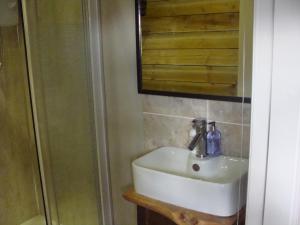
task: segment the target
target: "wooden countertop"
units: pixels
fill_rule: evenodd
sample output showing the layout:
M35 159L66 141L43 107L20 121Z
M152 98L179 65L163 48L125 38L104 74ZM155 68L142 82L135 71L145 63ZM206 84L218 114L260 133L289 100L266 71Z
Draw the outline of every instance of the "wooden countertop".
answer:
M138 205L153 211L162 215L168 218L174 222L179 225L235 225L238 220L240 225L244 224L245 216L245 209L243 208L240 213L230 217L220 217L207 214L187 209L170 204L153 199L139 194L135 192L132 186L129 190L123 193L123 197L127 200Z

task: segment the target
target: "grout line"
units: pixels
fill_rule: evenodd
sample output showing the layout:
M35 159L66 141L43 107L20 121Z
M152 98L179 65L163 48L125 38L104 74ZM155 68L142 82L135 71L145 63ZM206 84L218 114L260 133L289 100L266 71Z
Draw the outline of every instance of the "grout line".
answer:
M150 112L143 112L143 114L159 116L164 117L176 118L181 119L192 120L196 118L193 117L181 116L169 114L156 113ZM216 123L223 124L232 125L241 126L250 127L250 124L235 123L229 122L219 121L215 120ZM213 120L209 120L207 121L211 121Z
M216 122L218 124L219 122L219 124L234 125L244 127L242 126L246 127L250 127L250 124L235 123L231 122L227 122L214 120ZM213 120L211 120L208 121L213 121Z
M153 115L165 117L169 117L183 119L192 120L196 118L193 117L181 116L169 114L154 113L150 112L143 112L143 114Z
M210 101L206 100L206 115L208 121L209 119L209 102Z

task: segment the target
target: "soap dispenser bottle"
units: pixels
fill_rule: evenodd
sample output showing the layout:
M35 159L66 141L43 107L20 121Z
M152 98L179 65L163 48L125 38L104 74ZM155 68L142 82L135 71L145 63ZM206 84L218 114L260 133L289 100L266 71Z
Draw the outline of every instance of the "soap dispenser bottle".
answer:
M216 128L216 123L214 122L210 122L209 125L209 131L207 134L207 152L208 156L217 156L221 155L222 151L221 150L221 132L217 129Z

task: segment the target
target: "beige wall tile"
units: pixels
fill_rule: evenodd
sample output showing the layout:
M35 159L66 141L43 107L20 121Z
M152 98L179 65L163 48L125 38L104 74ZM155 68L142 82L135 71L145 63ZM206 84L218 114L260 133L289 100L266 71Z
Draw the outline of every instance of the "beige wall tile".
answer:
M243 141L242 146L243 150L242 153L243 153L241 157L245 158L249 158L250 148L250 130L251 130L250 126L243 126Z
M143 95L143 110L144 112L148 112L164 114L195 118L197 117L201 117L205 118L207 117L206 112L207 114L207 100L193 99L185 98L171 97L163 96L147 95Z
M188 119L173 117L164 116L144 113L144 122L145 144L145 149L151 150L159 147L166 146L171 146L187 148L189 141L189 132L192 127L192 119Z
M250 125L251 104L245 104L237 103L217 101L213 101L172 97L143 95L144 126L145 140L145 149L148 151L163 146L173 146L186 148L190 140L189 133L192 127L192 118L198 117L202 117L218 121L217 126L220 130L222 134L222 145L225 155L248 157L249 153ZM248 125L242 126L242 120ZM244 115L242 117L242 111Z
M243 107L243 115L244 113L243 118L243 123L246 124L250 125L251 121L251 104L244 104Z
M244 107L242 103L229 102L217 101L208 101L208 119L211 120L220 121L218 122L234 123L241 124L243 121L243 110L244 112L244 122L246 123L250 123L250 108L249 104L244 104Z
M249 147L245 145L250 142L247 142L248 134L249 134L248 129L250 127L244 127L245 133L241 131L243 131L243 126L239 125L218 123L217 125L217 129L219 129L222 135L221 143L223 154L228 156L232 156L239 157L248 156L249 152Z
M192 125L192 119L189 119L177 117L163 116L161 115L144 113L144 119L145 147L148 151L164 146L172 146L186 148L191 140L191 137L189 137L189 133L191 129ZM222 135L222 150L224 155L240 157L248 157L249 153L249 135L250 127L232 124L217 123L217 127L220 131Z

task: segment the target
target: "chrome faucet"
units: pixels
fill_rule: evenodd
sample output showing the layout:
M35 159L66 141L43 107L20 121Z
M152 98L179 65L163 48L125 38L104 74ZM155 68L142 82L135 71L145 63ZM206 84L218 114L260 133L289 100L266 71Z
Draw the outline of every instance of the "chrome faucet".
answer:
M193 123L193 127L196 131L196 135L195 136L191 142L188 147L188 149L192 151L196 148L195 152L196 156L200 158L204 158L207 157L206 145L207 127L207 122L205 119L197 118L192 121Z

